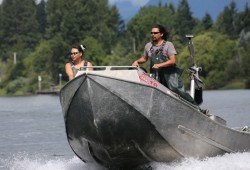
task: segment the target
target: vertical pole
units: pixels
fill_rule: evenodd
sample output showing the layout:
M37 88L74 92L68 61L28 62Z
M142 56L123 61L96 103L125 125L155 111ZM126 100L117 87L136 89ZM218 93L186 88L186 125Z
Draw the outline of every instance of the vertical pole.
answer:
M188 42L188 47L192 60L192 66L196 65L195 64L195 60L194 51L193 42L192 41L193 35L186 35L186 37L187 37L189 41Z
M136 50L135 39L135 38L133 38L133 52L137 51Z
M193 35L186 35L186 37L187 37L189 41L188 42L188 47L192 60L192 65L191 67L195 66L194 51L193 43L192 41ZM194 72L193 72L194 70L191 71L191 77L190 75L191 80L190 89L190 94L193 99L194 99L195 93L195 87L194 76Z
M38 76L38 91L41 92L41 83L42 79L41 76Z
M59 91L61 88L62 76L61 72L60 74L59 72Z
M16 52L12 53L14 54L14 64L16 64Z

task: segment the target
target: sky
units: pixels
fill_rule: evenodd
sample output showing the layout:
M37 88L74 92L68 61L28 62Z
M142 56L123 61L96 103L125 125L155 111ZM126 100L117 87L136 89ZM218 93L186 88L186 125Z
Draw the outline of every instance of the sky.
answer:
M124 1L131 2L133 5L138 6L142 6L146 4L146 3L150 1L148 0L109 0L109 3L114 4L118 2L126 2ZM240 2L241 1L245 3L247 1L245 0L235 0L237 3L237 1Z
M131 1L133 5L138 6L142 6L146 4L149 0L109 0L110 3L113 4L117 2L127 1ZM0 3L2 3L2 0L0 0Z
M149 0L109 0L109 3L114 4L117 2L130 1L133 5L138 6L142 6L146 4Z
M231 0L207 0L206 5L207 5L211 6L208 8L205 6L204 6L202 1L205 1L203 0L198 0L194 1L191 1L196 3L192 4L190 4L191 10L193 12L194 16L199 18L200 20L205 14L205 12L208 12L212 17L214 21L217 17L219 12L221 12L225 6L229 4ZM147 4L150 0L109 0L109 4L113 5L118 3L118 1L121 5L121 2L128 2L133 5L133 7L127 8L120 6L119 9L121 15L123 20L128 20L136 14L140 8L141 7ZM250 4L250 0L234 0L237 4L237 6L240 11L244 9L245 5L245 4L247 1L249 6ZM180 0L171 0L174 2ZM2 3L2 0L0 0L0 3ZM41 0L35 0L38 2ZM157 1L159 0L154 0Z
M119 1L119 2L126 1L131 1L132 4L136 6L142 6L146 4L149 0L109 0L110 3L113 4ZM0 0L0 3L2 3L2 0Z
M238 11L242 11L245 7L247 1L249 6L250 4L250 0L189 0L189 3L190 9L194 17L201 19L205 16L205 13L208 12L211 16L214 21L216 20L220 12L221 13L224 9L224 7L229 5L231 1L235 1ZM109 0L109 4L113 5L116 4L118 8L122 18L126 21L128 21L139 11L140 7L141 7L151 2L152 4L152 0ZM169 0L166 2L174 2L174 5L177 6L179 1L180 0ZM132 4L133 5L129 7L125 6L125 2L128 4ZM156 1L160 1L158 0L153 0Z
M132 4L136 6L142 6L146 4L149 0L109 0L109 3L113 4L117 2L127 1L131 1ZM2 3L2 0L0 0L0 3Z

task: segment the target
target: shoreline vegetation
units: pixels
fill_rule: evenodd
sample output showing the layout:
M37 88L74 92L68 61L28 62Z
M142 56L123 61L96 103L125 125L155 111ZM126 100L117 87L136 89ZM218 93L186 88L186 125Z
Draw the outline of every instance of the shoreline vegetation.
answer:
M58 87L60 80L62 85L68 81L67 77L64 70L65 63L70 61L69 55L69 50L72 44L77 43L86 45L85 60L89 61L95 66L118 66L131 65L133 61L141 56L144 48L145 43L150 41L150 34L148 31L152 25L159 24L164 25L170 33L169 41L173 42L177 51L177 64L181 69L186 70L191 66L191 59L188 48L188 40L185 35L190 34L195 35L193 39L195 52L195 61L198 66L202 67L202 71L200 77L205 84L204 90L231 89L250 89L250 7L246 2L244 11L238 11L235 1L231 1L221 12L215 21L208 12L201 20L193 16L187 0L179 0L177 6L171 3L160 3L154 6L145 6L140 9L138 13L125 23L121 18L118 9L115 5L109 5L107 0L98 1L80 0L76 0L73 2L66 0L42 0L35 4L33 0L20 1L17 6L12 0L3 0L0 6L0 46L1 50L0 57L0 95L20 95L42 93L53 93L52 87ZM184 70L182 77L185 87L189 87L190 82L188 72ZM39 75L42 79L42 88L39 90ZM144 66L149 71L149 64Z

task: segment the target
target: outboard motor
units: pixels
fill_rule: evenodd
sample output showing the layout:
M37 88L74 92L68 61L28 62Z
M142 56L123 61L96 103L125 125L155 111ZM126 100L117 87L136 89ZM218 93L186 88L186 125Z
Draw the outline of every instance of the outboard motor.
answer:
M203 82L202 81L199 77L200 71L201 73L202 68L197 66L195 63L194 50L193 43L192 41L193 35L187 35L185 36L189 39L188 43L188 47L192 60L192 64L190 68L189 67L190 74L191 72L190 77L191 81L190 92L191 97L194 98L195 102L199 105L202 104L203 100L202 93Z

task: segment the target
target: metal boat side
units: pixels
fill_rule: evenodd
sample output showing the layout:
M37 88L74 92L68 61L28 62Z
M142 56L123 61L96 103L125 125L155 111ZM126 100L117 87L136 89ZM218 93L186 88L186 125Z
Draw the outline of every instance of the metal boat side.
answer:
M73 150L83 161L90 162L97 162L107 167L116 167L133 166L152 161L167 162L180 159L184 157L193 157L202 158L232 152L241 152L250 150L250 134L232 129L227 127L222 118L220 121L218 117L209 117L200 113L197 107L185 101L165 87L151 79L149 76L140 70L113 70L109 69L104 71L80 71L77 77L65 85L60 93L61 104L63 109L67 135L69 143Z

